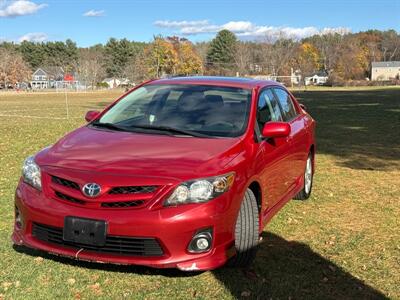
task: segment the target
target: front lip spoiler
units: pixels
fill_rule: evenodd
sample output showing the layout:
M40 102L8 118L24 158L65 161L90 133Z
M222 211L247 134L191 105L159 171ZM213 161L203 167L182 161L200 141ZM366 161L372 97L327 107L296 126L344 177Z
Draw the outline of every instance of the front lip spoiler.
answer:
M226 249L225 245L219 249L215 248L206 255L199 258L186 260L186 261L166 263L153 263L149 262L143 263L115 261L111 259L106 259L102 260L91 258L90 251L84 250L79 250L70 254L66 252L70 249L61 248L63 252L59 252L52 250L47 246L45 247L50 249L43 249L40 247L36 247L26 242L15 229L11 238L14 245L19 246L26 247L30 249L41 251L45 254L63 258L86 262L104 264L130 266L128 265L143 266L158 269L170 269L177 268L182 271L204 271L216 269L222 266L232 257L237 253L233 243ZM46 244L38 243L42 246Z

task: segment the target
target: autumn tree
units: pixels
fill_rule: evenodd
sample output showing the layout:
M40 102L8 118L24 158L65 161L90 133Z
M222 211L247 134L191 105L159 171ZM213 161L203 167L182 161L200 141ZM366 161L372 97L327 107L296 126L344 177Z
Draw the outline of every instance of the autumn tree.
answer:
M321 61L320 55L318 50L315 46L308 42L303 42L305 43L300 44L297 50L294 60L297 68L301 70L302 74L306 75L311 73L321 68L320 59Z
M4 48L0 48L0 81L4 87L8 87L9 85L14 86L16 83L25 81L30 79L31 72L29 68L23 59L21 54L11 50Z
M166 74L175 74L178 61L178 55L172 43L159 36L154 38L154 40L145 50L146 64L147 62L149 75L152 77L159 77Z
M196 52L191 42L184 38L170 37L166 39L173 45L176 52L178 56L178 62L176 68L176 73L180 75L186 75L201 74L203 71L203 65L202 61L200 57Z

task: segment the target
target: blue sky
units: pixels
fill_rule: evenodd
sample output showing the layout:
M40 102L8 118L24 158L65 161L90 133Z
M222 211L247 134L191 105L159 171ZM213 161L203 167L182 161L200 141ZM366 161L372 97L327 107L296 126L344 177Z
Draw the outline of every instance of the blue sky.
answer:
M46 40L64 40L71 37L80 46L88 46L98 43L105 43L110 37L123 38L140 41L150 41L155 34L187 36L192 41L208 40L213 37L218 30L225 28L232 30L242 39L266 39L282 33L295 38L299 38L313 34L334 31L344 32L349 31L356 32L369 29L394 29L400 32L400 0L366 0L362 1L350 0L318 0L314 1L294 0L279 1L257 0L204 0L200 1L190 0L131 0L15 0L0 0L0 40L18 41L25 40L41 41Z

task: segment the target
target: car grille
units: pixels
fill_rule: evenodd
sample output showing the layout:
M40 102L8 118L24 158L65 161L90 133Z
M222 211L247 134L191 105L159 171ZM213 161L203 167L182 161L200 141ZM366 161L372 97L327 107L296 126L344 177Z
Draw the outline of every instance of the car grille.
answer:
M86 202L84 201L70 196L57 191L55 191L55 195L59 198L63 200L78 204L84 205Z
M77 250L82 249L100 253L105 253L121 255L138 256L163 256L164 253L157 239L153 238L142 238L130 237L114 236L108 235L106 238L106 242L104 246L96 246L73 243L74 242L67 242L63 240L63 232L62 228L59 228L41 224L33 223L32 231L32 235L39 240L52 244L65 247L77 249Z
M144 201L142 200L137 200L133 201L129 201L111 202L105 202L101 203L101 207L110 208L118 208L135 207L144 204Z
M79 185L76 183L72 181L55 176L52 176L52 182L56 183L56 184L60 185L77 190L80 190Z
M153 193L157 188L157 186L127 186L123 187L116 187L112 188L109 192L109 194L130 194L149 193Z
M156 192L159 186L122 186L112 187L104 196L110 195L109 198L103 198L102 196L98 202L97 207L106 208L117 208L121 209L126 208L136 208L144 205L146 201L142 199L136 200L128 199L124 200L116 198L119 194L120 195L125 197L129 195L138 195L143 194L145 199L149 199L148 196ZM80 197L74 192L69 193L67 189L58 189L57 186L61 186L73 190L79 191L81 192L79 184L73 181L63 178L57 176L51 175L52 187L55 197L61 200L80 205L85 205L89 203L84 197ZM91 200L91 207L96 206Z

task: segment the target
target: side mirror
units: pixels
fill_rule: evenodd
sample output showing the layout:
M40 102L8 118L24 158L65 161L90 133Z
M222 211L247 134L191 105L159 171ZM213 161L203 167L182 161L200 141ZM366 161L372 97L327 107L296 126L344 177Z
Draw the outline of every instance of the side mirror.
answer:
M88 111L85 116L85 120L88 122L90 122L94 120L100 113L99 111Z
M307 109L307 107L303 104L299 103L299 105L305 112Z
M265 138L269 138L286 137L290 134L291 129L289 124L288 123L280 122L269 122L264 125L262 132L262 136Z

